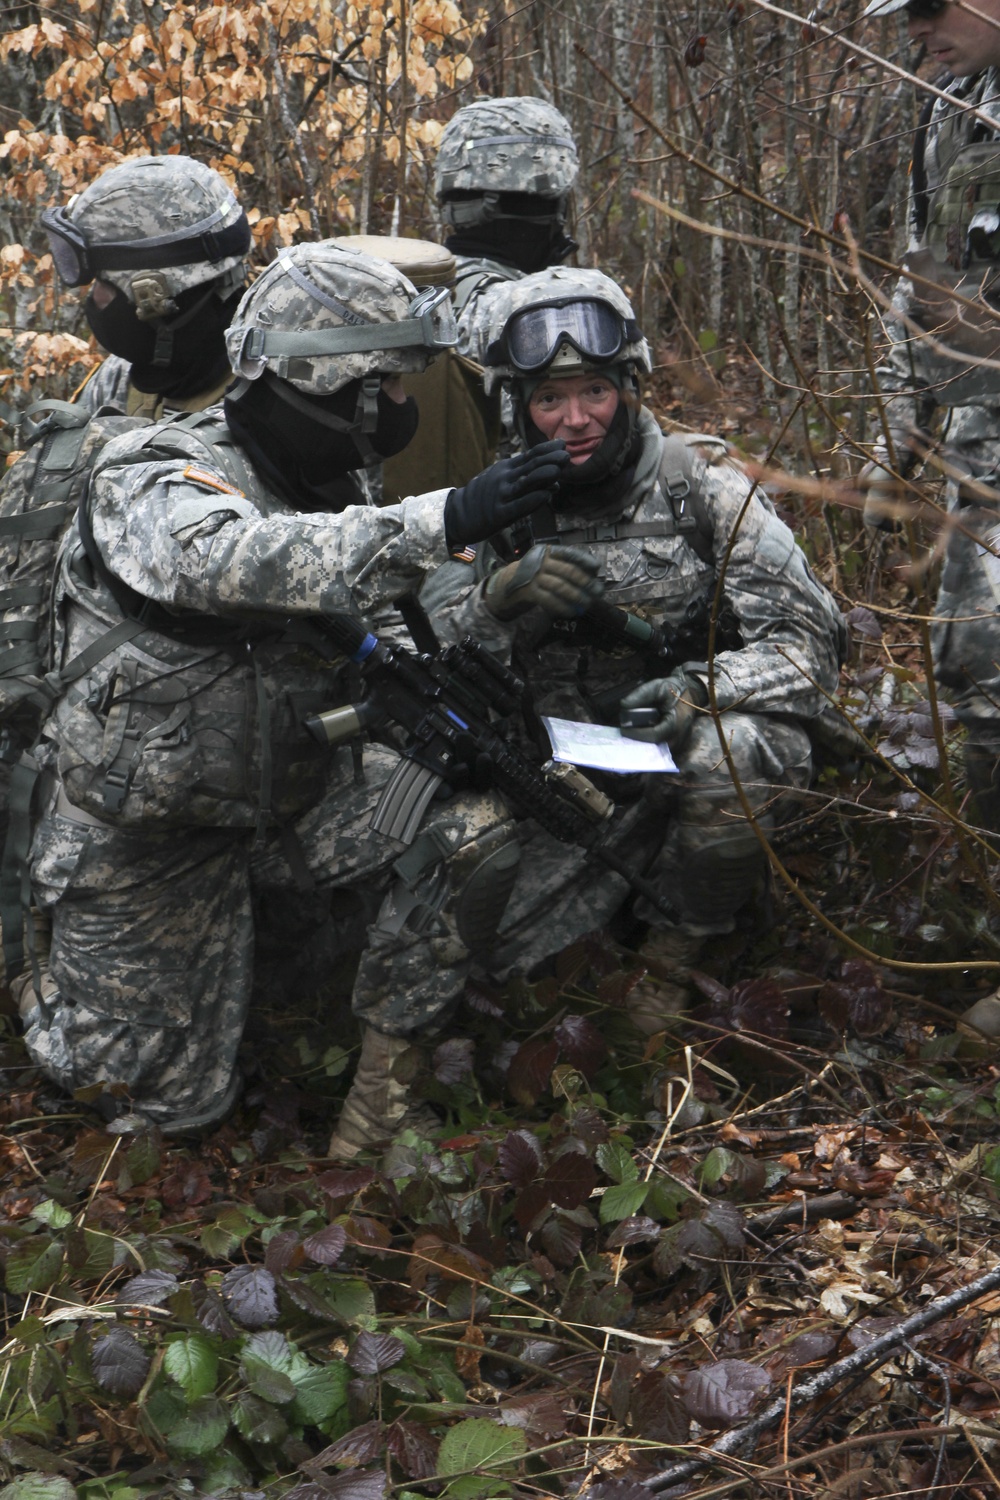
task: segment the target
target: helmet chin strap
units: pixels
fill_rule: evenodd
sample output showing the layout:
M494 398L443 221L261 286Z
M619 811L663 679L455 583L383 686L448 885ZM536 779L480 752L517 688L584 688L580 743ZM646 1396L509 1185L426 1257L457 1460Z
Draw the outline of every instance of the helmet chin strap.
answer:
M224 301L236 288L231 282L231 274L207 284L204 294L195 301L193 305L180 315L158 321L152 363L154 368L169 368L173 357L175 333L193 321L215 296Z
M362 380L355 412L353 434L355 445L364 462L364 467L371 467L381 462L381 457L372 446L369 438L376 430L378 422L378 395L381 388L381 378L376 374L366 376Z

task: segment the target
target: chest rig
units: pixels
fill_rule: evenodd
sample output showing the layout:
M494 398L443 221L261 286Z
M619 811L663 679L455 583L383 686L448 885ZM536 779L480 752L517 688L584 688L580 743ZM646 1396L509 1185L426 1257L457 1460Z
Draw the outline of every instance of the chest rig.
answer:
M58 769L71 803L100 818L126 826L189 824L264 829L290 820L321 796L326 773L302 727L304 717L320 708L330 691L326 665L339 655L307 629L279 620L221 619L196 611L170 610L138 593L111 572L94 540L88 495L76 515L79 538L64 567L66 627L88 668L61 699L53 716ZM137 435L135 447L116 456L121 465L189 459L191 472L207 467L226 476L233 492L218 496L219 507L244 517L258 514L260 487L222 422L200 412ZM205 515L205 503L192 497L190 523L197 524ZM185 501L173 516L183 524Z
M666 675L681 662L704 659L707 652L716 578L713 556L713 526L699 480L704 467L697 450L707 446L725 452L724 442L699 435L674 434L664 438L659 469L652 489L616 518L601 518L558 528L559 544L584 546L599 558L606 588L604 602L659 628L667 649L636 649L629 639L609 632L587 615L567 621L527 617L515 634L514 666L541 690L536 695L541 711L574 718L573 699L580 700L593 720L617 725L619 700L640 681ZM716 649L724 649L723 632L716 626Z
M911 222L920 244L908 251L903 261L912 278L907 307L916 324L932 336L921 356L932 385L935 403L952 407L1000 394L1000 119L994 129L980 116L1000 110L1000 75L990 69L965 93L958 89L943 113L939 101L924 113L915 136L911 183Z

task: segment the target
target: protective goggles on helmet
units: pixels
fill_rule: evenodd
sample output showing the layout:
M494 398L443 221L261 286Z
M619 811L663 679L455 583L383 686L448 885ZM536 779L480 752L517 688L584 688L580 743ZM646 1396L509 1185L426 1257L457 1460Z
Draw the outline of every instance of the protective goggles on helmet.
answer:
M214 264L231 257L247 255L252 239L249 223L243 211L235 222L222 229L216 227L229 215L237 202L231 194L228 202L207 218L176 232L129 242L90 243L81 228L70 219L63 207L47 209L41 216L41 224L47 235L54 264L61 279L68 287L79 286L98 278L107 271L158 270L205 262Z
M351 319L350 323L312 330L284 331L258 326L247 328L240 345L236 366L239 373L252 380L262 373L265 366L273 362L280 378L282 362L292 357L309 358L384 351L403 348L421 348L432 354L453 347L457 340L457 328L448 288L428 287L415 298L408 308L406 318L389 322L374 322L363 319L353 310L341 306L315 288L319 301ZM300 283L308 280L299 273L294 279Z
M565 302L527 308L513 315L507 323L501 337L489 345L486 355L487 365L511 365L521 373L534 373L547 367L553 360L560 345L565 342L572 344L583 358L596 364L607 363L614 359L626 344L640 342L642 335L635 320L625 318L604 301L593 299L573 299Z

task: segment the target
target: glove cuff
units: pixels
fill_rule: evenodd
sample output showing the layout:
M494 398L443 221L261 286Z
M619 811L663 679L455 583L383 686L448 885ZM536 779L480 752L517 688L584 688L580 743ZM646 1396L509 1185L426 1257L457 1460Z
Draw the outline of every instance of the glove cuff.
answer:
M686 684L685 695L693 705L701 709L706 708L710 701L710 697L707 685L701 678L685 670L683 674Z

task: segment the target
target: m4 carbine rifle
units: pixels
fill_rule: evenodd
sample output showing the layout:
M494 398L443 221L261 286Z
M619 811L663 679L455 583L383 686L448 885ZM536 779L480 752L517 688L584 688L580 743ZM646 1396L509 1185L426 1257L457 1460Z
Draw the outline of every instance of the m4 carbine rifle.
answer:
M323 746L335 745L388 721L402 727L407 739L400 763L387 783L371 823L373 828L407 845L415 838L427 806L444 784L455 790L496 788L520 815L530 817L559 840L579 846L622 878L673 923L678 916L652 884L635 873L607 844L614 804L574 767L550 762L539 767L496 730L491 715L504 717L512 713L525 689L520 679L471 636L436 652L413 653L393 641L381 641L353 616L339 613L325 617L324 629L339 649L359 666L368 691L362 701L307 718L305 727Z

